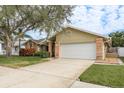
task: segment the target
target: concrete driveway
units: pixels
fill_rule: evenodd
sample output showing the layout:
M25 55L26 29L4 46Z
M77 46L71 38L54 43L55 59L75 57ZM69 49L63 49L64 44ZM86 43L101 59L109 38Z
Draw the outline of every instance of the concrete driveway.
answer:
M84 60L66 59L55 59L57 60L52 60L48 62L38 64L21 68L19 69L13 69L4 67L0 67L0 87L5 87L24 88L28 87L29 88L33 87L38 88L57 88L62 88L71 87L71 86L78 78L82 72L83 72L90 66L94 63L94 60Z

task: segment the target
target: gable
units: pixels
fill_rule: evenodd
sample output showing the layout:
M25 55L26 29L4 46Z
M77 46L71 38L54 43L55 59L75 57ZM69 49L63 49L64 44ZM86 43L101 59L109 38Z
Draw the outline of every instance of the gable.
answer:
M76 29L70 28L69 27L67 28L63 31L57 34L56 37L56 42L65 43L82 43L91 42L95 42L97 37L98 37L98 36L88 33L80 31Z

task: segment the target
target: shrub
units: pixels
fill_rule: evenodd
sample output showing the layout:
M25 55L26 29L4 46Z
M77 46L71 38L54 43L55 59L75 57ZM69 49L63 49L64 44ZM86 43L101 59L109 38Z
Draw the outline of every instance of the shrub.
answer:
M39 51L35 53L34 56L41 56L41 51Z
M49 52L45 51L41 51L37 52L33 55L38 56L39 56L43 58L48 58L49 56Z
M112 42L112 46L115 47L124 47L124 30L120 30L120 31L113 32L108 35L111 37Z
M19 54L21 56L33 56L35 54L36 50L33 48L22 48L24 49L20 49Z

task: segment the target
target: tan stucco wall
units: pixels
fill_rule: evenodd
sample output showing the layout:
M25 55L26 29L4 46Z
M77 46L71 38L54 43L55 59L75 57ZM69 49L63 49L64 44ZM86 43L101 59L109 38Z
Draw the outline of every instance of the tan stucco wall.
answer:
M56 42L65 43L82 43L91 42L95 42L97 37L98 36L93 35L88 33L82 32L78 30L70 28L66 28L65 31L59 32L56 36Z
M96 55L98 59L103 60L105 59L106 52L105 51L104 39L101 37L91 34L84 32L82 32L78 30L70 28L66 28L65 31L59 32L56 36L56 41L57 45L61 46L59 45L63 44L72 43L85 43L92 42L96 42L96 48L97 50ZM58 53L58 55L60 50L59 49L56 53L55 51L56 55Z

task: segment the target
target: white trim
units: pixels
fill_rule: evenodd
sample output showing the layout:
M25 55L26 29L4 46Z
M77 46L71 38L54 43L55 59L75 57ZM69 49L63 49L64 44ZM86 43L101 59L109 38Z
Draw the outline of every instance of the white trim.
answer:
M102 35L98 33L93 32L86 30L83 29L72 25L67 24L67 25L64 26L64 28L68 28L68 27L76 29L82 32L84 32L98 36L105 38L108 38L108 36Z

